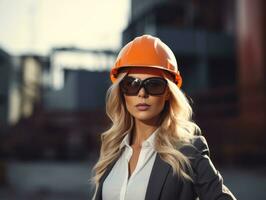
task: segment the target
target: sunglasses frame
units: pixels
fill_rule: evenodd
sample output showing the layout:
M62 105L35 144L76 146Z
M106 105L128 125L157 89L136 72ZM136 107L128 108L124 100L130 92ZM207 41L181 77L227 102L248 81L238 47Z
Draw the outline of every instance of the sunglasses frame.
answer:
M167 86L168 85L167 80L161 77L150 77L143 80L142 80L138 78L136 78L132 76L125 76L121 81L119 84L121 90L125 95L130 96L136 96L139 92L142 87L143 87L146 93L153 96L158 96L164 94ZM147 87L147 82L148 84L150 80L154 80L155 79L159 80L158 79L163 82L164 82L164 88L163 92L156 94L150 93L150 92ZM126 79L128 78L131 78L135 80L139 80L140 82L140 84L137 91L134 93L130 93L126 92L123 86L122 85L125 80Z

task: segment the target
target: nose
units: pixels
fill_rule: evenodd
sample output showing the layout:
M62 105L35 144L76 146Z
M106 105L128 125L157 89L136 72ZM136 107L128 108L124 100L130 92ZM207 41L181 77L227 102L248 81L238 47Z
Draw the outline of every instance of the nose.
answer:
M138 96L141 97L147 97L148 95L144 88L145 87L141 87L141 88L138 93Z

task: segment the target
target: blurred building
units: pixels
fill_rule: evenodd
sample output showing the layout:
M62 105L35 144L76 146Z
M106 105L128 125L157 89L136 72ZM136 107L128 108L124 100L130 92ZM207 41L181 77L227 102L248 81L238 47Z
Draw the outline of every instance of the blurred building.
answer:
M43 75L46 68L48 67L49 63L48 57L44 57L36 55L23 55L22 57L21 55L19 66L21 66L21 81L20 86L21 92L20 113L21 111L22 118L27 118L31 116L32 116L35 111L35 107L36 109L41 103L41 99L43 83Z
M247 158L255 160L255 163L266 163L265 136L265 59L262 55L265 51L265 20L265 2L261 0L250 1L246 0L227 0L223 1L215 0L202 1L198 0L181 1L163 0L148 0L144 2L139 0L131 0L131 18L127 27L123 33L123 45L137 36L144 34L150 34L158 37L172 49L176 57L183 80L182 90L193 99L192 106L195 114L194 118L201 128L215 154L212 159L225 163L230 162L247 162Z
M111 83L109 79L109 68L114 62L116 52L108 51L104 50L102 51L78 49L76 48L58 48L53 50L50 56L51 64L49 75L50 76L49 80L48 89L45 90L44 104L45 110L84 111L88 111L98 109L104 109L105 105L105 96L107 89Z
M1 49L0 50L0 127L1 127L5 126L8 122L9 116L8 110L9 104L8 99L9 101L9 85L11 76L12 66L11 57L8 53Z
M39 56L31 55L12 56L8 54L1 50L0 61L1 65L0 82L1 80L0 89L1 95L0 99L1 103L1 110L0 114L1 118L1 124L5 126L15 124L22 118L26 118L32 115L34 108L40 100L40 96L42 81L42 72L45 61L46 62L45 58Z
M29 160L34 159L82 159L94 156L93 152L100 140L99 134L110 124L105 113L105 97L107 89L110 85L109 72L110 65L114 62L116 52L105 50L100 51L71 48L54 48L48 57L25 55L16 58L16 65L17 72L13 74L14 78L10 81L11 87L12 95L10 95L11 107L12 123L9 123L8 134L1 138L0 145L0 156L7 158L13 158Z
M109 85L110 85L109 76L109 72L106 71L102 72L95 72L83 70L76 70L67 69L63 70L64 74L64 85L62 89L58 90L53 90L47 91L44 95L44 109L48 111L51 110L77 111L86 111L98 109L104 109L105 105L105 95Z

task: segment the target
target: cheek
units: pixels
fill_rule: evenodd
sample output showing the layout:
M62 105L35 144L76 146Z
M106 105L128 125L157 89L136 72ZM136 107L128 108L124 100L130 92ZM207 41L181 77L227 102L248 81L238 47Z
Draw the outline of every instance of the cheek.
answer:
M159 113L163 110L165 103L165 99L163 98L157 98L159 99L155 99L154 102L154 111L155 109L157 113Z
M132 96L124 96L126 106L129 111L132 109L137 102L135 98Z

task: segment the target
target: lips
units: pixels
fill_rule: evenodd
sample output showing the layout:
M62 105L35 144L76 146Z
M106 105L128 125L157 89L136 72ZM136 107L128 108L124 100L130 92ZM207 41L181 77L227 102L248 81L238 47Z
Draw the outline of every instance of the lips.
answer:
M149 104L141 103L139 104L136 105L136 106L139 111L144 111L149 109L150 105Z

